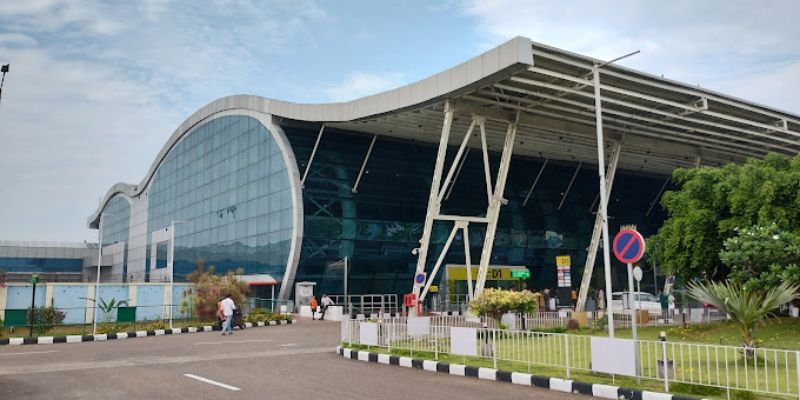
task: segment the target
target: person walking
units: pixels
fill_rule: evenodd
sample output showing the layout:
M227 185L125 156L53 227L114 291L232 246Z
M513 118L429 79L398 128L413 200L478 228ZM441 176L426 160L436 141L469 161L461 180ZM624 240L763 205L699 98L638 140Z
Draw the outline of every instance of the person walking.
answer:
M230 294L226 294L225 299L221 301L221 305L222 313L225 318L222 329L222 335L231 334L233 333L231 323L232 325L233 314L236 307L234 302L232 299Z
M328 308L330 306L334 304L333 300L328 297L327 294L323 294L321 300L321 308L322 306L321 316L320 320L324 320L325 315Z
M316 320L315 316L318 308L318 303L315 296L312 295L309 305L310 305L312 317L312 320Z
M596 293L597 309L601 311L605 310L606 305L605 300L604 292L603 289L597 289Z
M575 309L577 304L577 299L578 295L577 291L573 288L571 291L570 295L571 295L572 308Z
M664 291L662 291L659 297L660 304L662 313L662 317L664 324L668 323L669 317L669 295Z

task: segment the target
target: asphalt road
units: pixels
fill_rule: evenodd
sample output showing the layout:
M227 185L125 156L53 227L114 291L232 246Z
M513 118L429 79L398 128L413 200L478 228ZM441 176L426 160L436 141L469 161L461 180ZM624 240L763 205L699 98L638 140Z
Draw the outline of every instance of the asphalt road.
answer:
M7 346L0 347L0 399L227 399L284 399L288 400L337 399L438 399L447 398L470 399L502 398L507 399L573 399L587 396L564 394L535 388L447 375L392 366L343 359L334 352L339 336L339 323L301 320L297 325L246 329L229 336L222 336L217 332L185 334L103 342L89 342L70 344Z

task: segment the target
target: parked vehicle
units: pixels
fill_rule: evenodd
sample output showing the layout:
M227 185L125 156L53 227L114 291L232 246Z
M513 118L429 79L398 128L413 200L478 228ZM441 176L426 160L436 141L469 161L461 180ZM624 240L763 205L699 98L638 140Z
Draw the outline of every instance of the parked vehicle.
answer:
M629 303L631 302L627 300L633 298L634 308L635 309L645 310L651 313L657 313L661 312L661 305L658 297L652 294L644 292L636 292L635 295L627 291L625 292L616 292L612 294L612 306L614 310L626 310L630 309Z

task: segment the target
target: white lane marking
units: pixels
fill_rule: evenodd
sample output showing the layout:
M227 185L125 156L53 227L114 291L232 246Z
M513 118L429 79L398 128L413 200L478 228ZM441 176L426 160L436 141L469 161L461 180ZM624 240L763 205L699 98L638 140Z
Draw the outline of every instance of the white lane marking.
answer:
M57 350L50 350L46 351L40 351L24 352L8 353L0 354L0 356L22 355L35 354L40 354L55 353L59 351Z
M275 340L273 339L254 339L252 340L242 340L226 341L204 342L195 342L194 345L217 345L221 344L240 343L264 342L269 342Z
M288 344L282 344L277 347L293 347L298 345L294 343L290 343Z
M184 374L185 377L197 380L206 383L227 389L233 391L237 391L241 390L240 388L212 380L192 374Z

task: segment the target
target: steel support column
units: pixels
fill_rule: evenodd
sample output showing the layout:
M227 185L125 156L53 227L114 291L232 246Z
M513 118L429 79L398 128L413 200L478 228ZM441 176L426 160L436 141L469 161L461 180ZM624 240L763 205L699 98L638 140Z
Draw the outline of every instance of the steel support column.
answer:
M598 211L598 215L601 220L601 224L603 245L604 267L606 299L607 304L608 326L609 337L614 338L614 326L612 302L612 295L613 291L610 264L610 250L607 214L607 197L606 186L604 146L603 130L602 103L600 85L600 80L599 65L593 67L593 78L595 109L596 127L596 133L598 157L599 188L600 192L600 205Z
M579 162L579 163L567 187L557 208L560 211L567 197L582 166L582 162Z
M601 236L602 221L601 214L598 210L588 251L579 293L576 305L576 311L584 311L592 275ZM615 174L620 156L621 150L621 143L617 142L612 150L611 158L608 167L606 189L606 197L610 196L613 186Z
M520 115L518 110L515 120L508 125L505 141L498 170L493 192L491 196L486 215L488 220L485 238L480 261L478 276L475 285L474 292L474 296L480 295L484 289L486 277L488 271L499 214L501 206L506 202L503 197L509 167L511 159Z
M375 134L372 139L365 157L362 163L359 173L352 189L351 190L352 193L357 193L359 185L372 151L378 136L379 135Z
M439 213L441 205L438 199L440 191L441 178L444 166L454 114L454 109L450 100L446 100L444 110L444 120L436 159L433 173L431 187L422 236L420 240L420 246L417 250L418 258L416 272L419 273L424 272L428 253L433 224L435 218ZM415 286L413 292L418 298L420 293L420 286Z
M316 153L318 148L325 129L325 124L322 124L314 145L313 149L301 180L301 187L305 188L304 187L304 183L310 170Z
M540 178L546 166L549 161L549 158L546 158L535 178L523 202L523 206L526 206L532 193Z

